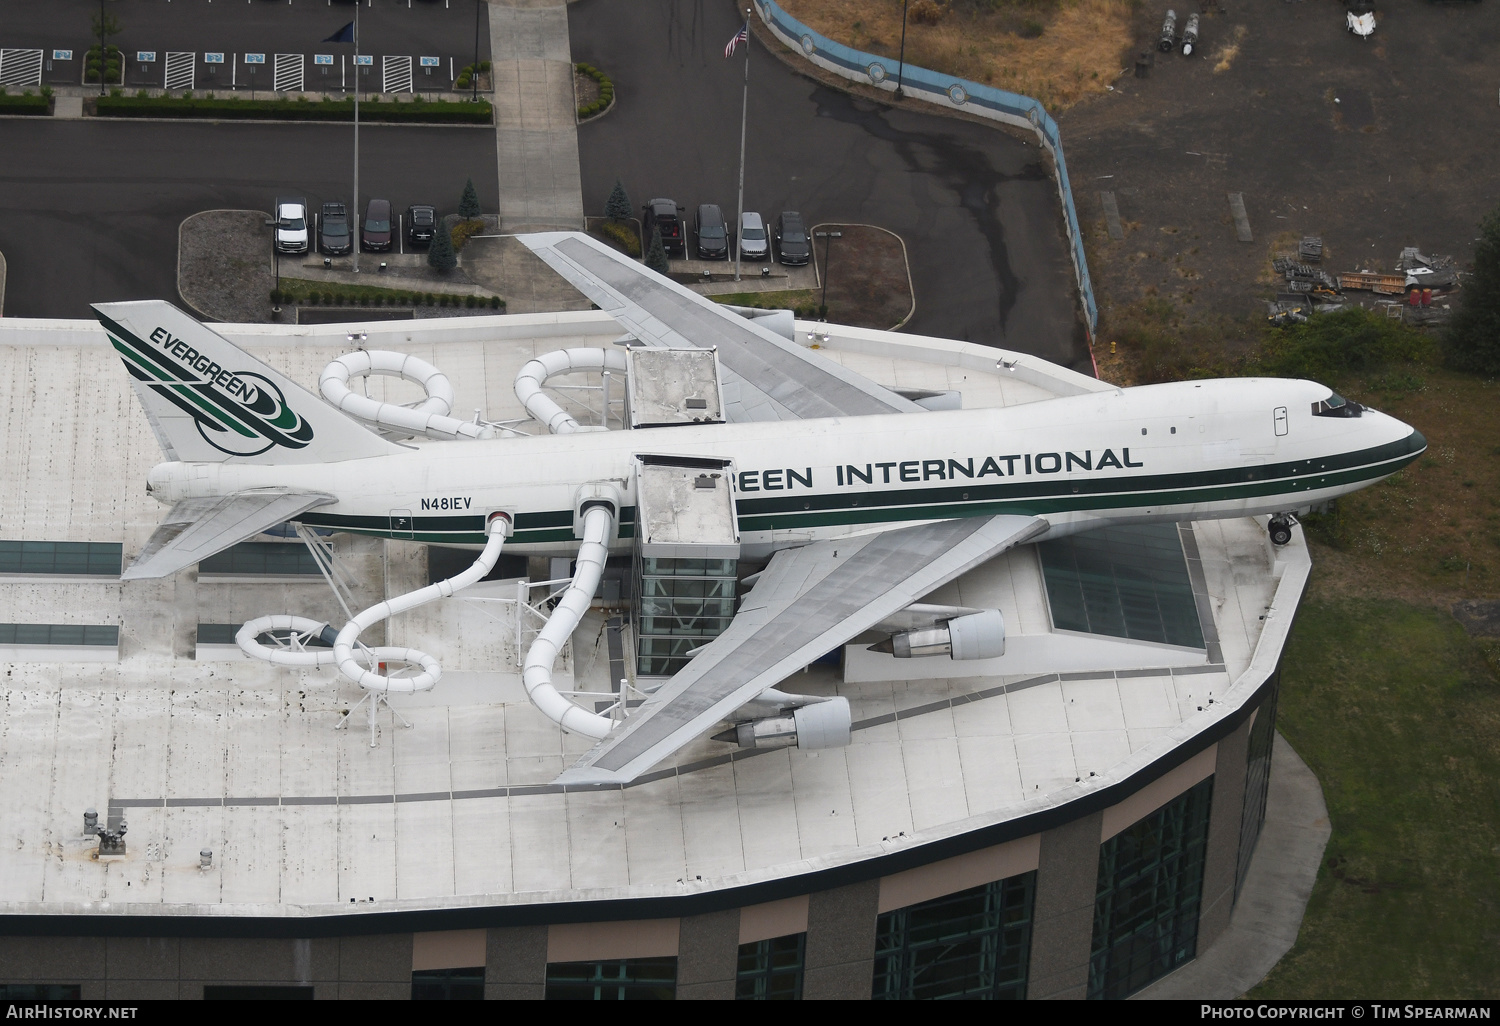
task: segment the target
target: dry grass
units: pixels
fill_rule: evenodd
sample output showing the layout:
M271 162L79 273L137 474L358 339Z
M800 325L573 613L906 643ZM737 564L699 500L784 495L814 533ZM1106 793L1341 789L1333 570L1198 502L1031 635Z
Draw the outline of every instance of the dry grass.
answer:
M1238 24L1234 29L1232 37L1221 44L1215 55L1217 59L1213 68L1215 74L1222 73L1230 69L1239 52L1241 44L1248 34L1247 26Z
M1125 66L1132 45L1131 0L1000 0L993 4L946 3L936 24L907 23L906 56L907 63L1033 97L1055 112L1107 89ZM826 36L861 50L895 59L901 46L901 0L784 0L782 6L793 16Z

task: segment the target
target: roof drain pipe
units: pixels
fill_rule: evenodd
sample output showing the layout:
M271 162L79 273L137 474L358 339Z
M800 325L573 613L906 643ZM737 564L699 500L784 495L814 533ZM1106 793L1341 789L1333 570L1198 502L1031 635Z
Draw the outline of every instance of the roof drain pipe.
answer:
M361 666L355 655L354 647L360 634L374 624L397 614L454 594L477 582L492 570L499 556L505 540L512 530L511 517L505 513L492 513L486 526L487 542L478 559L467 569L455 576L383 602L362 611L340 630L333 644L333 657L343 675L365 690L387 693L412 693L431 689L441 677L441 669L436 659L415 649L384 647L368 649L372 661L402 662L421 666L423 672L411 678L385 676Z
M454 399L454 389L448 377L434 366L410 355L390 351L362 350L340 356L328 364L320 376L319 387L325 400L347 414L395 437L421 435L438 440L490 439L513 433L487 424L465 421L449 416ZM351 378L372 376L396 377L420 385L426 393L424 400L413 407L381 401L353 392L349 386Z
M517 374L514 387L515 393L531 417L547 427L551 434L566 434L584 430L604 430L605 426L583 427L542 389L548 377L572 372L626 372L627 366L625 354L619 350L596 348L571 348L547 353L526 363Z
M527 651L523 672L523 683L532 704L566 731L602 740L616 724L610 718L586 711L559 693L552 683L553 670L559 652L579 623L599 585L608 555L608 541L614 529L615 509L606 500L584 501L581 512L582 541L573 578L542 629Z

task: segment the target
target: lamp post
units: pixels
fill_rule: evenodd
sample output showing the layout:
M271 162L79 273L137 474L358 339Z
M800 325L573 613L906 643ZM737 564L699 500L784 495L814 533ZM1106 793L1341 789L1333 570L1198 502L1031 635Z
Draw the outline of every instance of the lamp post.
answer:
M822 292L821 304L825 321L827 317L827 288L830 265L831 239L842 237L842 232L837 231L815 232L815 238L825 239L825 259L823 271Z
M477 83L479 71L479 52L481 9L485 0L476 0L476 9L474 55L471 78L472 90L471 102L477 102Z
M904 48L907 24L907 0L903 0L902 33L898 63L898 79L894 94L897 99L903 98L902 82L904 73Z
M106 76L107 60L105 24L105 13L104 0L100 0L99 27L100 97L104 97L106 90Z
M273 217L264 221L265 225L272 228L271 236L272 248L272 262L275 281L274 290L278 297L280 293L279 284L279 251L276 245L276 230L280 224L278 208ZM272 314L279 315L280 311L279 298L273 300Z

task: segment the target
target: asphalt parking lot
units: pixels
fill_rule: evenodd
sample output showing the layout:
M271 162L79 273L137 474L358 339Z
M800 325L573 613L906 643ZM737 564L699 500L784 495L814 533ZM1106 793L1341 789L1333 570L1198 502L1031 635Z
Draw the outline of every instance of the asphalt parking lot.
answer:
M1233 3L1204 18L1201 46L1193 58L1158 53L1148 78L1123 77L1114 92L1060 116L1080 219L1091 226L1091 261L1107 343L1110 313L1147 298L1165 299L1189 319L1258 317L1275 291L1269 257L1306 233L1323 237L1325 270L1390 270L1405 245L1470 262L1477 222L1499 202L1495 170L1500 164L1500 117L1494 56L1500 48L1500 10L1494 4L1421 2L1379 5L1376 35L1364 42L1345 31L1342 6L1329 3ZM1225 197L1242 192L1254 239L1239 242ZM1125 238L1108 238L1099 191L1115 191ZM1144 37L1159 27L1169 0L1144 5L1136 28ZM1221 47L1238 39L1238 53L1226 69L1215 72Z
M272 89L277 54L303 55L302 89L338 91L353 82L352 45L321 42L353 19L354 5L345 0L331 4L324 0L229 2L225 0L110 0L106 11L117 19L121 31L109 41L130 58L141 52L151 54L151 61L130 60L126 66L126 88L163 87L168 52L180 52L194 79L176 88ZM361 72L362 89L379 89L383 84L383 57L411 57L414 89L448 89L452 71L474 61L477 16L479 60L489 60L488 4L471 0L376 0L360 9L360 51L373 59ZM42 81L56 85L81 83L83 53L98 41L89 34L100 5L96 0L0 0L0 47L44 49L47 64ZM72 51L72 59L53 60L53 50ZM422 67L420 57L436 58L436 65ZM247 63L246 55L259 55L265 63ZM331 59L331 63L317 63L319 53Z
M917 312L905 330L1016 348L1080 369L1090 366L1056 192L1038 147L989 126L888 107L829 88L790 69L752 40L745 206L772 218L782 209L799 209L809 222L871 223L901 234L910 252ZM671 196L691 214L698 203L717 202L732 222L736 201L743 59L724 60L723 48L740 25L730 4L684 0L647 4L625 0L580 0L568 7L573 58L602 67L614 80L619 99L614 110L578 130L585 211L599 214L617 177L638 207L654 196Z
M178 225L190 214L218 208L269 210L279 195L305 196L313 208L325 199L348 199L352 183L352 133L349 125L291 124L136 123L13 119L3 121L6 158L0 181L0 248L8 262L4 314L22 317L89 317L91 302L156 298L178 302L176 275ZM466 179L472 176L483 208L494 211L498 201L495 138L490 129L361 126L361 198L387 197L399 212L412 203L431 202L443 213L455 211Z

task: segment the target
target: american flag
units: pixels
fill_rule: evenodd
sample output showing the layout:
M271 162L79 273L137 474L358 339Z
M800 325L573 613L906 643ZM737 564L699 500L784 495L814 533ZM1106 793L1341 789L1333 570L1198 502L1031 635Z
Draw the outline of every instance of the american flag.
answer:
M729 42L725 48L724 55L726 59L732 57L739 43L748 41L748 20L733 38Z

